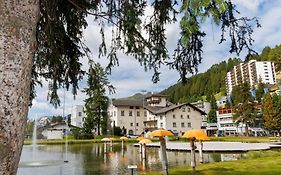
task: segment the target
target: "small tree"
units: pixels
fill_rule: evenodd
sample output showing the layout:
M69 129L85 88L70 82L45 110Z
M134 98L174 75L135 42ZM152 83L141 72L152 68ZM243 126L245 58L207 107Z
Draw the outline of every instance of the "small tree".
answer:
M216 123L217 121L216 111L218 107L217 108L216 100L213 94L211 95L209 101L210 99L211 109L208 114L208 120L207 118L208 123Z
M109 82L107 78L107 74L98 62L97 64L91 65L90 65L87 83L88 87L84 89L84 91L88 97L88 98L84 100L85 102L85 106L84 111L86 115L86 117L84 125L84 131L91 133L95 126L96 127L97 133L99 136L101 133L100 129L101 129L106 132L107 122L107 116L108 98L106 95L106 87L108 87L110 92L110 93L115 91L113 87Z
M271 132L273 132L279 129L280 128L279 124L280 124L278 121L278 117L279 113L278 108L274 105L273 100L270 94L268 93L267 93L264 98L263 103L262 111L263 115L264 127Z
M245 124L245 132L248 137L249 135L248 127L254 124L256 119L256 115L255 104L252 96L250 92L250 87L248 83L246 82L238 86L235 86L235 88L233 88L232 94L232 98L234 102L234 110L235 114L233 116L234 121L238 122L236 123L241 123Z

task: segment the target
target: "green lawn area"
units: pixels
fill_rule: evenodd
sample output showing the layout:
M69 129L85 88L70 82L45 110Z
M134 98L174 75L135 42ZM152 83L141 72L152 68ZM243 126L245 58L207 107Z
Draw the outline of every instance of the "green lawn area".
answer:
M196 167L196 172L192 173L190 167L170 167L169 172L170 175L186 175L190 174L194 175L277 175L281 174L281 151L256 151L254 152L249 152L247 159L232 161L220 162L201 164ZM148 175L161 175L163 172L153 172L149 173L142 173Z

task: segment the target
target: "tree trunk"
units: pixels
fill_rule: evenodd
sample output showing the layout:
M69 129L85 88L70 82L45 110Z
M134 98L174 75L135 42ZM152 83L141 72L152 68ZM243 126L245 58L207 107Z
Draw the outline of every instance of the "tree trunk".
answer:
M248 137L249 136L249 132L248 125L249 124L245 123L245 128L246 136Z
M0 90L0 168L0 175L15 175L17 172L18 165L20 158L24 136L24 132L28 110L31 78L32 60L36 47L36 27L39 17L39 0L20 0L16 1L8 0L0 0Z

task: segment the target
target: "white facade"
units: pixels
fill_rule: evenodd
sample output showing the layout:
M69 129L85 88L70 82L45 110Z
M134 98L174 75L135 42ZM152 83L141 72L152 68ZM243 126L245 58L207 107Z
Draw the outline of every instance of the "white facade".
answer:
M82 128L83 126L84 121L86 116L84 112L83 111L83 105L77 105L73 107L71 111L71 125Z
M166 100L166 96L159 94L153 94L146 98L146 102L144 104L142 101L118 100L113 101L108 110L112 121L112 125L118 126L127 130L126 134L130 134L139 135L147 131L151 131L157 129L163 129L170 130L174 132L179 134L188 130L193 129L201 129L203 121L206 117L206 113L201 110L193 105L188 103L184 104L176 105L172 104ZM142 105L145 104L145 106Z
M43 130L42 133L43 137L47 139L63 139L64 134L64 130L67 131L71 130L69 129L71 128L64 123L58 123L60 124L55 124L48 127Z
M237 124L233 119L233 117L234 113L233 113L231 108L222 108L217 111L216 112L217 118L217 122L218 134L219 136L226 135L242 135L244 132L245 134L245 126L241 123Z
M230 95L234 86L238 85L244 82L249 82L249 83L251 87L256 85L261 81L262 83L269 84L276 84L276 75L275 70L274 63L267 61L261 61L251 60L247 63L240 63L239 65L235 66L234 67L232 71L227 73L227 75L225 79L227 88L227 94Z
M116 125L114 126L119 126L120 128L124 128L123 127L127 130L127 134L134 135L140 135L144 130L144 123L143 125L144 120L144 116L147 111L142 107L142 101L138 104L134 104L122 105L117 104L113 101L108 110L110 116L111 122L112 120L111 126Z

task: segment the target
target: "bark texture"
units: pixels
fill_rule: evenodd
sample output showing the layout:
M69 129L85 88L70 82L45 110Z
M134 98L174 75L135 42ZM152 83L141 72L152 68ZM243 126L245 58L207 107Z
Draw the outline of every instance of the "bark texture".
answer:
M16 175L24 137L24 131L28 112L29 96L31 78L32 60L36 47L36 25L39 18L39 0L0 0L0 175Z

